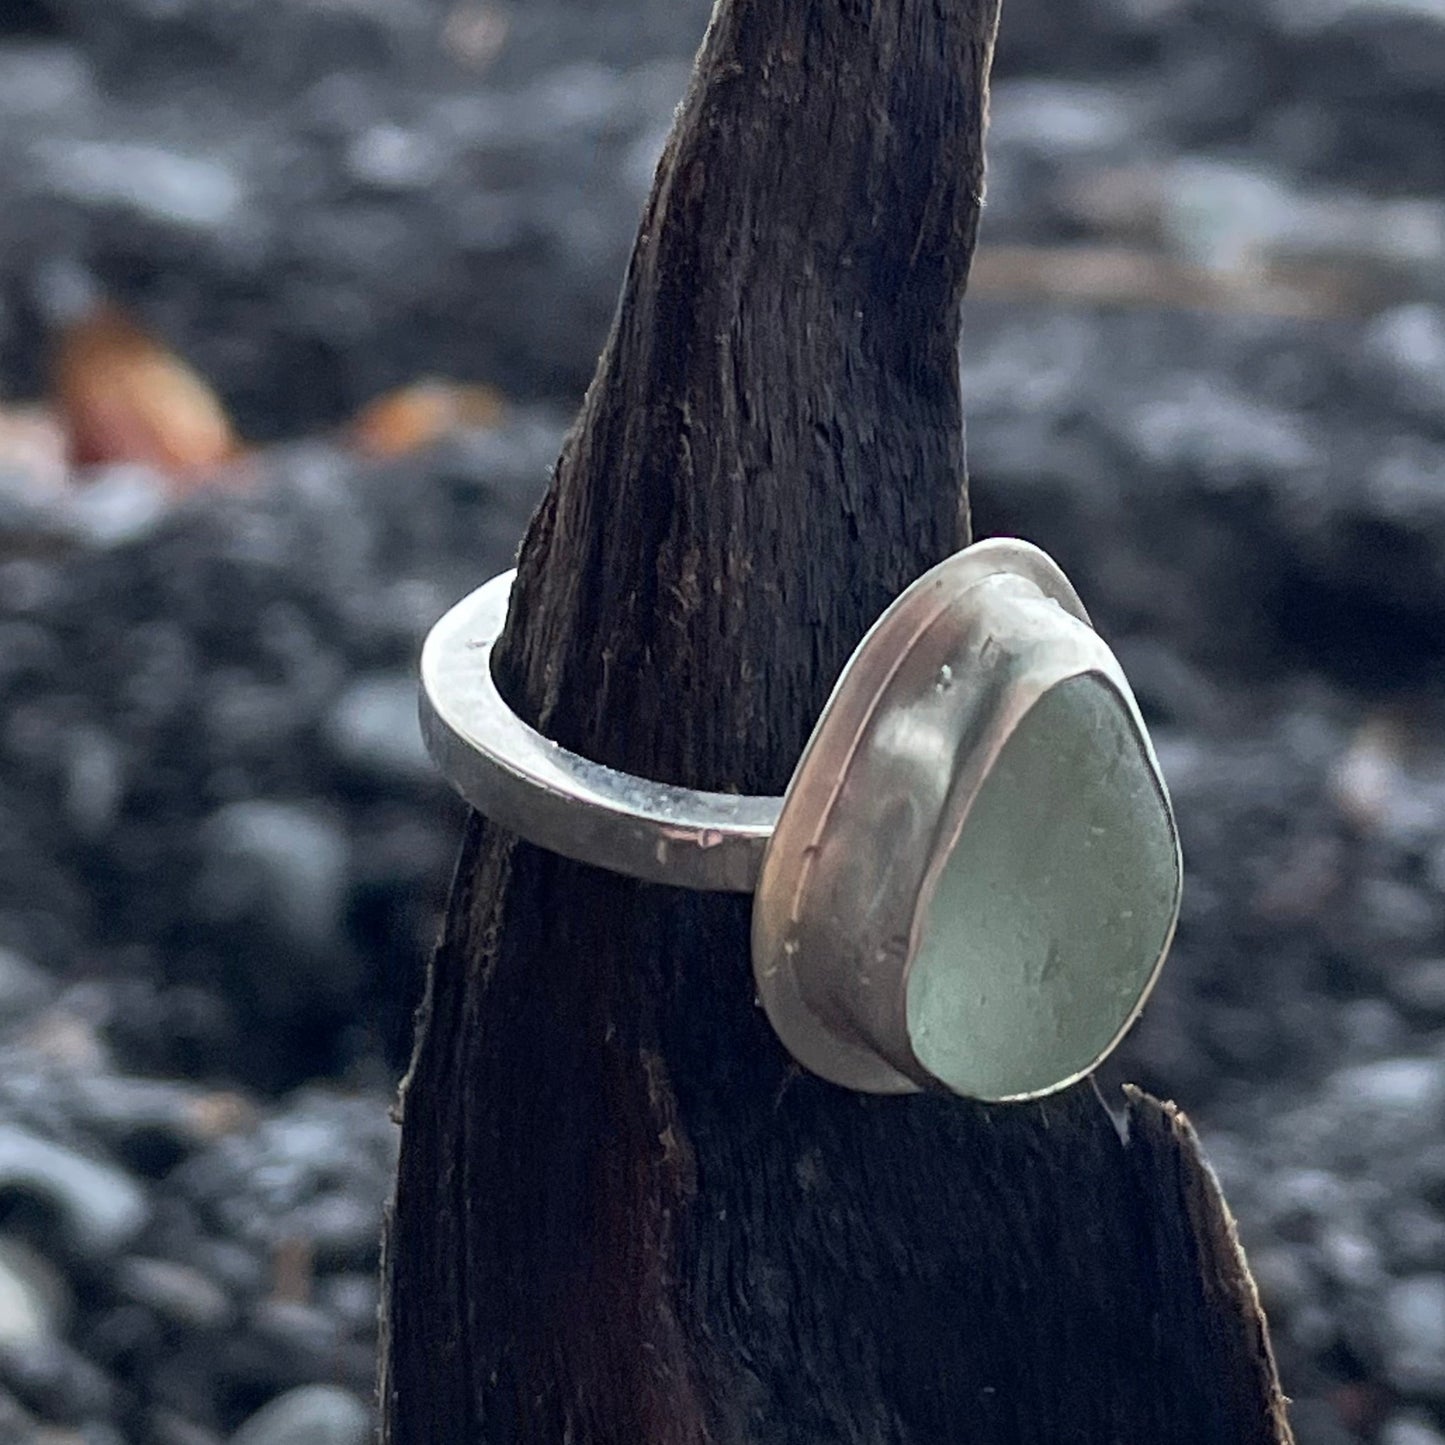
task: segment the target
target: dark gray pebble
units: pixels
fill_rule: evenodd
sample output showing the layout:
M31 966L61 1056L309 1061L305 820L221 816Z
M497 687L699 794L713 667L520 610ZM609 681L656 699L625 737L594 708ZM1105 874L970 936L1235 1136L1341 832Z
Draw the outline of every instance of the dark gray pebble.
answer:
M120 1294L147 1306L164 1318L193 1330L208 1331L224 1329L233 1317L235 1307L227 1294L198 1270L169 1260L131 1256L120 1263L115 1272L114 1286Z
M367 1445L373 1429L372 1412L358 1397L344 1390L319 1385L296 1389L278 1397L249 1419L231 1438L231 1445Z
M340 761L382 779L409 782L435 780L422 740L417 713L417 682L413 675L363 677L352 683L337 700L326 722L327 735Z
M14 1127L0 1124L0 1194L31 1195L58 1212L67 1245L88 1256L101 1258L124 1246L145 1224L150 1209L143 1189L123 1171Z
M19 1239L0 1235L0 1345L22 1349L41 1347L55 1339L68 1322L72 1301L66 1280L47 1260Z
M1386 1371L1391 1382L1406 1395L1445 1404L1445 1274L1426 1274L1404 1278L1390 1285L1384 1296L1381 1324Z
M223 1445L222 1436L169 1410L158 1409L150 1412L145 1423L151 1445Z
M1434 1023L1445 1020L1445 958L1426 958L1400 964L1389 973L1388 986L1393 997L1402 1009L1427 1022Z
M1383 1426L1378 1437L1378 1445L1445 1445L1445 1438L1427 1416L1411 1411L1394 1414Z
M53 980L47 973L28 959L12 950L0 947L0 1027L36 1013L53 998L56 990Z
M90 1420L103 1421L113 1416L117 1398L117 1386L100 1368L65 1343L53 1338L26 1344L0 1344L0 1385L12 1392L28 1408L43 1419L66 1425L78 1425Z

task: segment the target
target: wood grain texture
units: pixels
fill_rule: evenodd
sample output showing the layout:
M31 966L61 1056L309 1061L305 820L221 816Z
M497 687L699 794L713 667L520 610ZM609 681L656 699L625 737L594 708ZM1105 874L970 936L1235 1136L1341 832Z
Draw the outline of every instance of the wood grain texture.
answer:
M1125 1137L1088 1085L1039 1106L980 1107L946 1097L857 1097L793 1067L754 1002L748 954L749 900L643 885L545 853L471 819L406 1083L400 1171L388 1236L381 1397L388 1445L1000 1445L1004 1442L1274 1445L1287 1438L1263 1326L1221 1204L1183 1121L1151 1100L1131 1100ZM781 791L838 670L872 620L903 587L966 538L962 410L956 361L960 303L979 220L987 79L999 0L721 0L656 177L605 354L525 544L497 676L515 708L562 744L612 765L692 787Z

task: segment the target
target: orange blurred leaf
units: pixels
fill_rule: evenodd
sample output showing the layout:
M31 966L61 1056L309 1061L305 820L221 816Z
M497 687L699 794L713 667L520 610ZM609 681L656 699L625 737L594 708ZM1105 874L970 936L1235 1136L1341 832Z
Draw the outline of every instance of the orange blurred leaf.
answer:
M196 483L200 475L237 455L238 443L226 412L212 390L190 367L113 306L104 304L67 328L61 336L55 357L54 400L69 436L72 461L80 465L125 462L148 464L177 481Z
M505 403L497 392L485 386L426 380L382 395L367 405L354 420L350 433L355 444L366 455L378 458L396 457L425 447L453 431L465 428L489 428L499 424L505 413Z

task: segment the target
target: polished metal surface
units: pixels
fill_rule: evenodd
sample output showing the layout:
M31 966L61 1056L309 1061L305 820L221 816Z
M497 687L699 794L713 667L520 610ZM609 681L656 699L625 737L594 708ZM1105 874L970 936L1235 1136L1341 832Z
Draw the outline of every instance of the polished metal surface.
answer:
M748 892L753 889L765 845L775 826L780 799L722 794L669 786L613 770L559 747L520 720L497 691L491 668L492 649L504 626L514 572L496 577L458 603L431 630L422 651L420 713L423 734L432 759L464 799L484 815L526 839L572 859L651 881L700 890Z

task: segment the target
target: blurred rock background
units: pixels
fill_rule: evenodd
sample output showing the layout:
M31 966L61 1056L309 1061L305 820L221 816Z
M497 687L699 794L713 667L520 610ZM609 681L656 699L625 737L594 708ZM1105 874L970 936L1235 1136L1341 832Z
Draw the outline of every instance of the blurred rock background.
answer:
M4 0L0 34L0 1439L60 1445L360 1445L370 1427L379 1220L395 1143L386 1111L461 815L427 769L414 723L413 658L428 623L511 555L602 342L642 198L709 7L689 0ZM1199 1124L1251 1250L1303 1445L1445 1442L1445 156L1445 6L1437 0L1006 0L994 95L989 201L961 352L979 528L1028 535L1061 558L1134 678L1176 799L1190 873L1179 940L1156 1002L1110 1072L1179 1099ZM140 445L94 399L114 374L197 423L174 447ZM94 320L103 296L150 339L160 362ZM428 375L487 390L395 392Z

